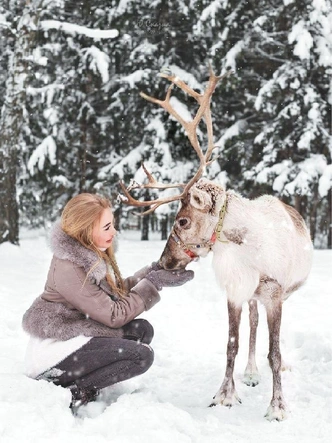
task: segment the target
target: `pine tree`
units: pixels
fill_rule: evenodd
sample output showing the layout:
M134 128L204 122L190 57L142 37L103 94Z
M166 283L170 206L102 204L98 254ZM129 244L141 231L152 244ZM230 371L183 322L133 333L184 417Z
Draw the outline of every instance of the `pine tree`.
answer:
M219 103L215 109L220 125L216 132L222 129L221 136L217 142L220 152L220 171L226 171L230 186L235 187L249 197L254 197L265 192L274 193L295 206L307 220L313 237L325 221L325 236L327 232L328 209L331 205L325 198L330 191L331 161L330 107L328 101L329 78L331 74L330 26L331 10L326 2L290 0L278 1L253 0L236 2L230 1L217 1L206 7L196 26L205 32L210 28L213 42L210 51L214 64L223 71L230 67L234 73L214 95L214 101ZM218 21L220 28L212 26Z
M38 31L38 43L35 48L34 52L37 63L34 80L29 87L29 107L31 118L30 122L29 149L24 158L25 170L22 175L20 185L24 190L21 196L21 210L28 214L33 223L38 224L58 216L61 209L68 199L78 192L92 192L96 184L99 158L105 150L107 136L103 116L108 98L104 88L109 78L109 58L104 50L104 41L116 36L116 32L100 31L92 19L104 12L94 4L92 11L89 1L77 3L59 1L53 2L44 2L41 9Z
M140 166L143 161L159 181L188 181L198 167L198 159L181 126L162 109L145 101L139 94L140 90L155 97L164 98L169 82L157 76L161 69L169 69L198 91L204 90L208 76L209 61L217 74L231 69L234 73L219 84L212 98L213 127L219 160L208 167L208 177L220 181L250 197L271 192L296 205L311 225L312 233L324 231L326 237L329 212L331 165L328 90L330 72L328 43L329 33L328 21L330 12L324 0L237 0L147 1L91 1L33 0L30 7L35 27L30 35L30 54L25 75L26 88L20 94L21 125L16 137L19 141L18 158L18 191L22 221L31 225L37 225L56 217L66 201L77 192L87 191L104 193L111 196L121 226L121 208L115 203L119 179L144 181L144 174ZM198 103L174 87L173 101L184 114L193 115ZM171 225L177 205L159 208L150 219L150 227L162 222L165 237L165 219ZM14 38L6 35L6 56L0 61L0 87L4 89L8 56L13 52ZM9 23L17 15L8 0L4 4ZM204 150L206 141L204 125L199 126L199 138ZM13 89L8 79L5 97ZM9 156L12 169L16 155ZM118 34L111 35L108 30L117 30ZM3 121L8 121L3 111ZM17 6L23 2L12 2Z
M275 10L273 15L267 15L260 22L258 31L265 41L271 41L270 45L264 43L265 48L260 44L259 48L267 54L266 59L275 59L277 64L270 79L262 84L255 101L255 108L262 116L264 122L254 141L255 157L255 166L246 176L254 179L256 183L267 183L280 196L292 204L307 220L314 239L321 223L321 216L326 210L327 203L325 199L332 184L324 184L328 177L331 181L331 136L329 128L331 119L330 107L328 103L329 80L332 70L331 48L329 48L328 21L332 16L326 2L292 1ZM278 47L272 40L272 36L278 36Z
M9 27L17 33L13 50L10 54L8 61L8 69L9 73L6 82L6 88L4 102L1 112L0 125L0 211L1 215L0 220L0 243L7 241L17 245L19 241L19 217L16 191L18 152L24 149L24 145L23 134L27 127L26 94L26 86L29 73L32 46L35 34L35 23L36 17L33 6L28 1L19 20L18 19L16 30L14 18ZM9 44L6 49L11 49Z

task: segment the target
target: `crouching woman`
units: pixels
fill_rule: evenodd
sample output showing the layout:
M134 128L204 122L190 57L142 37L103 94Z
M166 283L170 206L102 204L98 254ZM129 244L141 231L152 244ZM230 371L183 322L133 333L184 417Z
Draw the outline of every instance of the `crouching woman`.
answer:
M53 255L44 291L33 303L23 317L23 328L30 336L26 356L26 372L28 376L40 380L46 380L70 389L72 396L70 407L75 416L79 407L95 400L100 390L106 387L144 373L153 364L153 351L149 345L153 337L153 327L147 320L135 318L143 312L152 308L160 299L159 291L166 286L179 286L192 279L194 275L192 271L165 271L156 262L140 270L130 277L123 280L115 259L113 246L116 233L110 202L105 198L94 194L82 193L71 199L64 208L60 221L53 228L50 241Z

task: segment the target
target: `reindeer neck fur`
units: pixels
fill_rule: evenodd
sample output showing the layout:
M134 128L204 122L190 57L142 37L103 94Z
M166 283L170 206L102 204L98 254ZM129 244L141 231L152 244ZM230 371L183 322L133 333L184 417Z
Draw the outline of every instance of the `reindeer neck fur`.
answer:
M300 226L300 221L296 224L290 212L283 203L273 196L265 195L254 200L250 200L232 191L227 191L227 209L223 224L221 242L216 242L214 249L213 267L220 285L226 289L229 297L238 305L250 299L258 287L262 278L267 277L277 281L281 287L284 294L288 294L291 289L303 283L306 279L311 268L312 254L312 244L307 230L303 229L304 224ZM230 281L232 286L227 286Z

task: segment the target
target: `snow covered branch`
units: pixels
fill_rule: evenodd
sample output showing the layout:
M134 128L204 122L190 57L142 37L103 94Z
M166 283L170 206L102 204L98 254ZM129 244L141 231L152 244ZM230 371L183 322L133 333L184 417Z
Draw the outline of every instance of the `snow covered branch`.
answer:
M78 25L66 22L63 22L55 20L45 20L40 22L40 27L46 31L52 29L61 30L68 34L72 35L79 34L95 39L103 39L116 38L119 34L119 30L107 30L93 29Z

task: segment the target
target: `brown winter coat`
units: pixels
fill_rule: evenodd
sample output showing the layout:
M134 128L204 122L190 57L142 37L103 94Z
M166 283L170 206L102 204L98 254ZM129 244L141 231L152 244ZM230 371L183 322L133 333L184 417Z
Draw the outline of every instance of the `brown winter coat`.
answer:
M122 298L117 298L111 293L111 289L105 278L106 272L106 264L102 261L93 267L98 260L97 255L63 232L59 224L55 224L51 236L51 246L54 253L43 294L35 300L23 317L23 327L26 332L41 339L50 338L61 340L66 340L79 335L91 336L105 336L122 337L123 333L121 328L144 311L149 309L161 299L154 285L144 277L151 269L147 266L124 281L129 294Z

